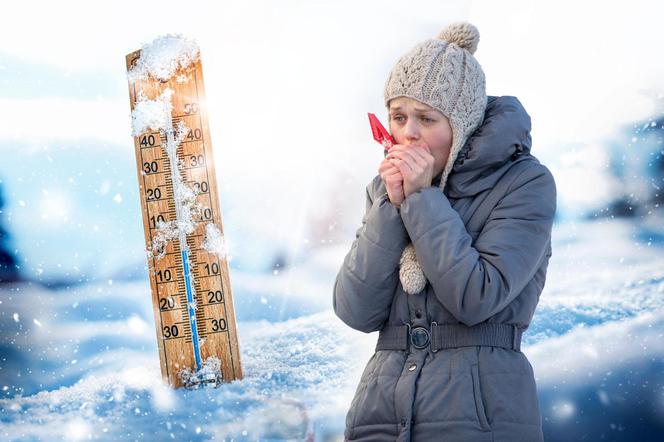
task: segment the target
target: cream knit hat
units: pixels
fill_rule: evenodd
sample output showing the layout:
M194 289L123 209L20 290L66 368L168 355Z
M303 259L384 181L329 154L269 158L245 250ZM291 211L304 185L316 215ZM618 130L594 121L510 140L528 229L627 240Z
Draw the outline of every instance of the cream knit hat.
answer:
M406 54L400 58L390 73L384 89L385 104L389 107L390 100L399 97L410 97L439 110L449 121L452 129L453 139L448 159L442 174L439 186L442 192L459 152L471 134L482 124L487 103L484 72L473 55L477 48L479 40L479 33L476 27L467 22L455 22L446 27L436 39L429 39L417 45ZM426 284L426 279L417 260L414 247L411 242L404 250L400 259L400 279L406 293L414 294L423 290Z

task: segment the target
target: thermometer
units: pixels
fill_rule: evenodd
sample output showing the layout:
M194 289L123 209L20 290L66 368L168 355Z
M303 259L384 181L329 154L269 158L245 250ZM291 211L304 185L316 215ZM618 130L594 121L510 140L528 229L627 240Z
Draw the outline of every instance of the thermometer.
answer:
M193 388L203 385L217 386L221 383L243 378L228 264L223 241L222 219L206 107L202 68L196 47L188 59L181 56L175 70L169 75L157 69L160 62L168 67L184 42L173 36L168 36L126 56L137 170L150 283L162 376L172 386Z

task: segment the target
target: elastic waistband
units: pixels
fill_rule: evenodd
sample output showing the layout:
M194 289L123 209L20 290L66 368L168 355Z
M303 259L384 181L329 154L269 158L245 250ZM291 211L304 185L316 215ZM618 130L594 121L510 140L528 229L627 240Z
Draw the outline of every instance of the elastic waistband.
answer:
M439 325L432 321L430 328L422 327L413 327L407 323L402 326L386 326L379 333L376 350L408 350L412 347L419 349L430 347L430 351L435 352L441 349L468 346L495 346L520 351L521 339L524 330L513 324L481 323L471 327L461 324L445 324Z

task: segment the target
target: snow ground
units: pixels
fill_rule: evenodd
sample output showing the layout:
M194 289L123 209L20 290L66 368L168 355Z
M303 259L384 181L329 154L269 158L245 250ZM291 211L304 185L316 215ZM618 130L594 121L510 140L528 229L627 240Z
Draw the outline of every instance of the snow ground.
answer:
M274 274L231 273L245 378L213 390L189 391L168 389L161 382L147 279L81 285L55 291L32 285L5 286L0 292L0 411L0 437L4 440L278 440L341 440L345 415L362 370L373 351L377 334L364 334L348 328L331 311L331 292L337 270L349 245L325 247L297 266ZM654 223L637 225L624 219L555 225L553 255L544 292L522 349L535 368L547 440L662 440L664 428L664 239Z

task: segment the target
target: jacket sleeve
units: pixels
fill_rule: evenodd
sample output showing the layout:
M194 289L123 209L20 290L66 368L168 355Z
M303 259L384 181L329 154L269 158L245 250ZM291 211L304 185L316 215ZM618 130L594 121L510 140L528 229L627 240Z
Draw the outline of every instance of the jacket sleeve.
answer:
M482 322L502 310L519 295L541 265L541 260L548 250L556 207L556 190L554 178L545 166L538 164L537 167L529 167L516 178L507 193L493 209L474 245L459 214L452 208L448 199L439 188L431 187L421 189L408 196L401 206L401 215L408 233L413 242L418 260L439 301L462 323L472 326Z
M335 281L333 295L333 308L336 315L351 328L367 333L381 329L389 315L394 294L398 285L399 261L403 250L410 241L397 208L390 202L386 192L373 199L376 178L366 187L366 210L362 220L362 226L357 230L355 239L344 259Z

